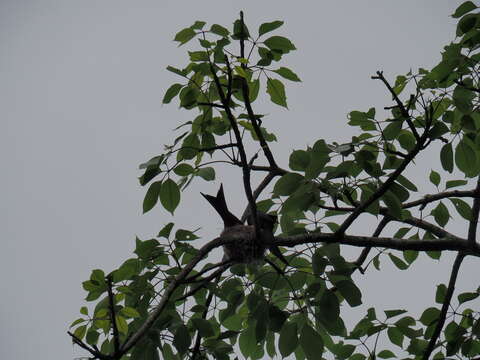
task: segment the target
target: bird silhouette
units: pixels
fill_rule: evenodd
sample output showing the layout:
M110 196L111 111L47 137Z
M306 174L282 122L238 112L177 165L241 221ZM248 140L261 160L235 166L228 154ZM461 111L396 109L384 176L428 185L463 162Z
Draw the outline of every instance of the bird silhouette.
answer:
M226 259L244 263L256 262L265 258L265 252L267 248L277 257L283 262L288 265L287 259L285 259L277 246L273 244L274 240L273 232L277 217L272 215L266 214L261 212L257 212L257 217L260 239L258 239L254 224L254 218L250 214L247 220L248 225L244 225L241 220L234 215L228 210L223 189L223 185L221 185L216 196L200 193L211 205L217 212L223 220L224 228L219 236L228 237L235 240L223 246Z

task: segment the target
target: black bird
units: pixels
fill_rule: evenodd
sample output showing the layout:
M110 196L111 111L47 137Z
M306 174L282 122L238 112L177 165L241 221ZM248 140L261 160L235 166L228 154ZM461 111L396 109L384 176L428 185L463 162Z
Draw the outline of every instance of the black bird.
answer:
M223 190L223 185L221 185L216 196L208 195L201 193L204 198L208 201L221 217L224 224L224 228L220 236L227 236L236 240L223 246L226 258L235 261L245 263L249 263L264 259L265 250L269 248L271 252L283 262L288 265L288 263L281 253L277 246L273 244L274 239L273 230L276 220L276 216L265 214L258 211L258 222L260 229L260 239L257 240L253 217L249 216L248 225L244 225L240 219L239 219L228 210Z

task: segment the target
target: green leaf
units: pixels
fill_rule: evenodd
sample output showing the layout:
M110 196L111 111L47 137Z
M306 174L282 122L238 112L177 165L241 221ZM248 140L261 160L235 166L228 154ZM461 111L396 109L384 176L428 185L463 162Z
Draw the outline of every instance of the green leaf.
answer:
M456 145L455 154L455 162L457 166L465 175L469 176L472 170L473 165L476 164L477 160L475 151L471 147L468 142L463 139Z
M407 312L407 310L399 309L395 309L397 310L385 310L384 312L387 318L387 319L403 314Z
M460 294L459 294L457 298L458 298L459 304L473 300L479 297L480 294L477 292L465 292Z
M473 105L472 101L474 97L474 92L468 89L461 85L458 85L454 90L453 94L453 98L455 106L463 113L466 114L470 114L472 111Z
M272 50L277 50L283 53L287 53L291 51L292 50L296 50L296 48L290 40L284 37L278 36L273 36L264 41L265 45Z
M172 66L167 66L167 70L183 77L187 76L186 75L186 73L182 70L176 68Z
M182 146L178 154L178 160L185 159L187 160L192 159L196 156L200 147L200 141L197 135L193 133L190 133L184 140L182 144Z
M128 333L128 325L126 320L123 316L117 315L115 317L117 327L119 332L125 335Z
M433 324L437 321L440 313L440 310L436 308L432 307L425 309L420 318L420 322L426 326L429 326Z
M298 345L297 324L293 322L285 322L280 333L278 344L279 349L282 356L285 357L289 355L296 349Z
M391 215L397 218L401 218L402 209L402 205L400 200L398 198L393 192L394 191L388 191L383 195L382 199L388 208L390 215Z
M184 354L189 348L191 342L191 338L188 329L185 325L181 324L176 330L174 336L173 344L175 347L179 352L179 353Z
M408 131L404 130L403 129L398 137L398 140L402 148L408 151L410 151L414 148L416 144L416 140L412 133Z
M415 184L414 184L405 177L401 175L399 175L397 179L397 182L409 190L416 192L418 189Z
M433 170L431 170L429 177L431 183L438 187L439 184L441 180L440 174L437 172Z
M186 109L191 109L195 106L197 102L198 90L190 87L184 87L180 92L180 107L182 107Z
M267 81L267 92L270 96L270 100L274 103L283 107L288 108L287 104L286 99L285 89L283 83L277 79L273 79L269 78Z
M393 237L396 238L403 238L410 230L410 228L408 228L404 227L406 228L401 228L395 233Z
M407 269L410 266L402 260L396 256L390 253L388 254L391 260L398 269L403 270Z
M324 344L321 336L311 327L306 323L301 330L300 339L300 344L303 350L305 355L308 360L316 360L321 358L323 351Z
M460 199L456 198L450 198L452 199L448 199L453 203L458 213L465 219L469 221L471 220L472 216L471 217L472 211L470 205L464 201Z
M162 101L165 105L166 104L170 103L173 98L178 95L183 86L182 84L176 83L172 85L171 85L166 92Z
M100 335L98 331L96 331L91 328L87 331L86 336L86 342L91 345L97 344L98 343L98 339Z
M190 28L198 30L201 30L206 23L207 22L201 21L195 21L195 22Z
M403 348L403 342L404 336L402 332L396 327L389 327L387 331L387 334L390 341L394 344L402 348Z
M465 185L469 182L466 180L451 180L446 182L446 189L452 188Z
M74 334L78 339L82 340L85 335L86 331L86 325L82 325L82 326L77 327L74 332Z
M473 10L477 8L477 7L474 3L470 1L466 1L459 6L452 15L453 18L458 18Z
M453 151L451 143L446 143L442 148L440 154L441 161L443 169L450 173L454 172L453 171Z
M377 355L377 357L384 359L392 358L396 358L397 357L392 351L388 350L381 350Z
M293 81L297 82L301 82L301 80L293 71L288 68L284 67L280 67L279 69L272 71L287 79Z
M361 305L362 303L361 297L362 297L361 291L358 288L352 281L348 280L344 280L344 281L335 282L335 284L342 295L351 307L353 307Z
M258 31L260 36L268 32L270 32L278 28L284 24L284 22L282 21L277 20L272 22L266 23L261 24Z
M188 230L180 229L176 231L175 236L175 240L180 241L191 241L199 238L198 236L194 234L194 232Z
M69 328L71 328L81 323L88 321L87 319L79 318L77 319L70 324Z
M214 168L210 167L203 167L199 169L198 169L196 174L201 177L205 180L207 181L211 181L215 180L215 172Z
M337 296L332 292L326 289L321 297L319 302L319 306L321 310L319 315L322 320L327 323L335 323L340 315L340 308Z
M187 176L193 173L194 172L194 168L190 165L186 163L179 163L173 170L175 174L176 174L180 176Z
M304 178L300 174L294 173L286 173L277 181L274 187L273 192L274 195L285 196L291 195L302 183Z
M172 229L174 225L175 224L171 222L167 224L159 231L157 237L162 237L168 239L170 235Z
M193 324L198 331L200 335L204 338L210 337L215 335L215 333L211 323L208 321L204 319L199 318L195 318L191 320Z
M446 294L447 290L446 286L444 284L440 284L438 285L437 286L435 300L438 303L443 304Z
M194 30L193 29L189 27L190 28L186 28L178 32L175 36L174 41L176 41L180 43L179 46L180 46L186 43L192 39L196 35Z
M412 264L417 258L419 254L419 252L415 250L406 250L404 251L403 252L403 256L405 260L406 260L408 264Z
M195 51L193 52L188 52L190 59L190 61L195 62L208 62L209 58L209 54L205 51Z
M248 327L240 334L239 341L239 346L242 353L245 358L246 358L250 357L252 353L256 350L256 346L255 327L250 323Z
M219 35L223 37L228 37L229 33L229 30L222 26L217 24L213 24L210 29L210 32Z
M180 201L180 193L178 185L171 179L167 179L162 183L159 195L161 203L165 209L173 215L174 211L177 207Z
M252 104L256 99L257 99L260 87L260 83L259 79L256 79L248 83L249 91L249 99Z
M249 38L249 31L245 23L244 23L240 20L236 20L234 23L234 29L232 37L233 39L238 40L242 39L245 40Z
M128 318L135 318L140 316L139 312L135 309L131 307L125 306L127 307L122 308L120 312L123 315Z
M441 202L439 202L435 209L431 210L431 215L433 215L436 222L442 227L443 227L447 224L450 217L448 210L445 205Z
M152 209L154 207L158 200L161 187L161 183L162 182L159 181L152 183L146 193L143 203L143 213L145 213Z
M307 151L301 150L296 150L291 153L291 154L289 158L289 166L292 170L301 171L306 171L304 170L308 167L310 160L310 155Z
M383 131L383 134L386 140L391 140L396 139L398 135L402 129L402 121L396 120L387 125Z

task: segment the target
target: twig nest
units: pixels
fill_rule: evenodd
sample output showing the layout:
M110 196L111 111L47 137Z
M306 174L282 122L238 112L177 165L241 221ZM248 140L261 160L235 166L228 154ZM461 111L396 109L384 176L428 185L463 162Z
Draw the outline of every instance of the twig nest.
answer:
M254 226L244 225L236 225L225 229L220 235L233 241L223 246L224 252L228 260L230 260L241 263L250 263L257 262L264 259L266 248L262 241L257 240Z

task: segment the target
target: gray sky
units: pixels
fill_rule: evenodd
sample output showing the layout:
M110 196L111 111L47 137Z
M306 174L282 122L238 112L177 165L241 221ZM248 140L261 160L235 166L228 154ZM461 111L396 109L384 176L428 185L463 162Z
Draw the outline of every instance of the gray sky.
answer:
M173 105L161 106L161 100L167 87L178 79L164 69L168 65L184 66L187 62L186 47L179 48L171 41L177 31L199 20L230 26L240 11L239 2L225 1L51 1L1 0L0 5L0 67L1 161L3 165L1 214L2 248L0 254L1 290L0 311L0 357L4 359L71 359L82 352L73 348L66 333L68 324L76 318L85 294L80 285L96 267L109 271L131 256L135 235L145 238L155 235L173 217L158 208L141 217L141 207L145 189L138 185L138 164L162 152L163 144L171 142L173 128L194 115ZM270 1L241 1L247 23L254 30L263 22L281 19L286 23L277 33L290 38L299 50L284 58L282 65L292 68L304 81L300 84L288 84L287 91L290 112L263 102L259 111L271 114L267 123L280 140L274 147L283 166L287 163L289 151L312 143L320 137L340 142L352 136L344 121L349 110L366 110L371 106L384 107L390 100L379 83L369 79L376 70L383 70L391 78L412 68L430 67L438 61L440 50L454 37L454 21L449 16L460 1L433 0L415 1ZM407 273L394 270L385 262L386 273L371 271L362 283L366 307L379 303L390 309L412 305L414 312L432 300L437 281L447 281L451 261L447 258L439 263L422 262ZM188 198L177 211L174 221L186 228L203 227L202 234L211 235L220 229L198 191L214 192L221 181L231 184L240 174L229 171L212 184L199 181L183 196ZM466 262L463 283L469 289L473 284L472 263ZM240 211L246 202L232 196L232 208ZM378 299L381 289L388 289L388 295ZM424 176L422 168L415 173Z

